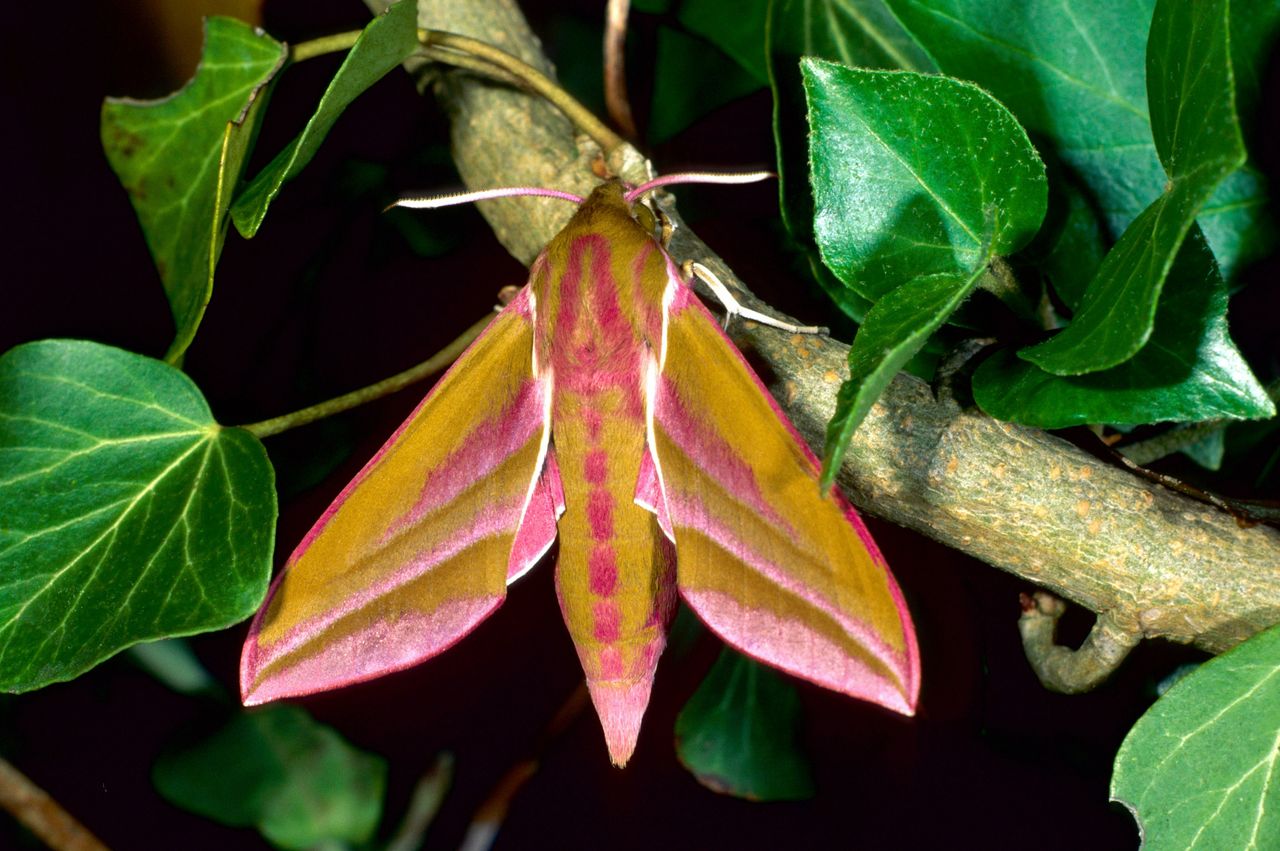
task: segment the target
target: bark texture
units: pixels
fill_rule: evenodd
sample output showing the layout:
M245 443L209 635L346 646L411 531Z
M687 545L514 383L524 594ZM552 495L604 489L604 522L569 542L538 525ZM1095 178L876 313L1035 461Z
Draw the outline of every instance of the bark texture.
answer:
M1220 653L1280 619L1280 532L1267 527L1240 528L1232 517L1104 463L1046 432L1001 422L936 397L924 382L899 374L856 433L839 480L859 508L912 529L1103 614L1113 627L1196 645ZM474 188L522 184L546 185L584 194L596 180L590 166L599 153L576 138L570 125L554 108L515 89L462 72L425 67L409 63L424 90L430 86L451 118L454 155L464 179ZM764 378L810 444L819 448L846 368L847 346L826 337L798 336L743 323L732 329L739 345L755 350L774 372ZM457 32L494 43L549 73L553 70L512 0L429 0L419 11L422 26ZM513 255L527 264L573 212L562 203L521 200L492 201L481 207L498 237ZM743 304L771 314L688 228L679 228L670 248L677 260L698 259L743 293ZM365 0L376 12L386 8L386 0Z

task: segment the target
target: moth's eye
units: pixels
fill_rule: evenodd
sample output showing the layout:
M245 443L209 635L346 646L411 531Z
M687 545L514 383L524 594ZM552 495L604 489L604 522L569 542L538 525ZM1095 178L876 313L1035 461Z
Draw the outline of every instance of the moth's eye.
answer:
M636 204L633 208L633 214L639 225L656 238L660 233L658 221L652 210L643 204Z

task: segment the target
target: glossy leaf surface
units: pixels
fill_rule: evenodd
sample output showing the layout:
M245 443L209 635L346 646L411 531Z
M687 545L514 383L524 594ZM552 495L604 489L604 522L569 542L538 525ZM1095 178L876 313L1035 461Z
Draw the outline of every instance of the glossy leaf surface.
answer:
M1130 730L1116 757L1111 784L1111 797L1129 807L1139 822L1147 851L1230 848L1263 850L1280 847L1280 627L1274 627L1201 666L1177 682Z
M1118 235L1161 193L1167 178L1155 151L1148 114L1145 56L1156 0L1119 4L1101 0L1084 0L1065 5L1055 0L1034 0L1011 7L979 0L887 0L899 19L945 73L974 81L1005 103L1028 129L1046 138L1060 157L1080 176L1106 219L1112 235ZM1225 181L1201 212L1199 220L1229 280L1240 265L1265 251L1268 233L1265 186L1257 172L1246 168ZM1230 20L1233 58L1248 66L1235 71L1255 78L1265 59L1256 46L1275 30L1275 0L1232 3ZM1187 10L1205 4L1186 3Z
M850 375L838 392L835 412L827 428L822 486L828 487L833 483L851 437L885 387L968 296L985 269L985 263L969 274L941 273L919 277L899 287L875 303L855 337L848 356Z
M1058 375L1075 375L1107 369L1132 357L1149 339L1162 286L1187 231L1219 182L1245 162L1245 151L1234 109L1234 92L1227 36L1227 1L1188 3L1166 0L1157 4L1147 51L1147 78L1153 138L1169 181L1163 194L1131 223L1104 260L1068 329L1019 354L1043 369Z
M1048 429L1091 423L1149 423L1167 421L1200 421L1219 418L1258 418L1274 415L1274 407L1227 333L1226 315L1227 291L1204 241L1195 230L1184 242L1161 297L1152 338L1137 355L1115 368L1080 376L1054 376L1004 349L983 362L972 378L975 401L988 415Z
M318 723L299 707L282 705L235 715L225 726L193 745L160 756L152 776L159 793L175 805L231 826L256 827L272 844L284 849L310 849L328 842L363 843L370 839L381 817L387 770L385 760L354 748L330 728Z
M774 97L774 135L777 152L782 215L788 229L802 245L812 241L813 202L804 176L808 173L807 151L804 144L806 105L799 64L802 57L813 57L868 69L902 69L926 73L937 70L936 65L897 21L884 0L770 0L765 41L769 75Z
M276 511L271 469L261 444L248 432L218 426L198 389L183 373L161 362L92 342L53 340L19 346L0 357L0 503L5 509L0 531L0 689L22 691L73 678L133 643L224 628L249 616L262 600L270 573Z
M1025 244L1039 227L1047 204L1044 168L1021 127L1000 104L972 84L937 76L856 69L818 60L803 62L811 138L811 177L815 206L814 230L826 265L846 284L873 301L917 276L970 270L985 262L984 245L994 254L1008 254Z
M677 757L701 784L718 792L757 801L800 800L812 797L815 791L807 759L798 748L799 698L794 687L777 673L726 648L677 717L675 728Z
M215 17L207 19L203 57L194 79L174 95L154 101L108 98L103 107L101 121L102 146L112 167L128 192L162 281L176 325L176 335L167 355L170 361L180 357L193 339L212 292L214 270L226 235L229 197L242 171L266 97L266 88L286 62L286 47L243 22Z
M963 302L984 274L992 256L1018 250L1037 232L1046 211L1047 189L1044 168L1024 131L1000 104L972 85L941 77L904 72L865 71L816 60L804 60L803 70L810 107L811 174L816 210L814 231L825 263L849 288L874 301L849 352L850 376L841 389L827 435L823 485L832 483L851 435L886 385Z
M236 198L231 214L236 227L243 236L252 237L257 233L269 206L285 182L300 172L313 157L329 131L349 104L392 69L398 66L417 46L417 6L415 0L401 0L372 21L352 48L323 95L314 114L301 133L264 168L252 180Z

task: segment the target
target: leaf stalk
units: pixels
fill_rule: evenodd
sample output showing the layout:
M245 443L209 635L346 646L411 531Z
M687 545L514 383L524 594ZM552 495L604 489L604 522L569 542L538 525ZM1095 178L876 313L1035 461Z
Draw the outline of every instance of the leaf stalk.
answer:
M266 420L239 426L260 439L326 418L394 393L443 369L457 359L494 317L486 316L472 325L458 337L438 352L415 366L373 384L308 407Z

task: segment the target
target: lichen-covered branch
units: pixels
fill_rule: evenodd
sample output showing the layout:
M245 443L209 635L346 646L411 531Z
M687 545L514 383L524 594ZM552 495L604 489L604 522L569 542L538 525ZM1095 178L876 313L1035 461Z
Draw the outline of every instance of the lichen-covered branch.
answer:
M926 384L900 374L855 434L840 480L857 506L1027 579L1149 637L1167 637L1219 653L1280 619L1280 533L1267 527L1242 528L1229 516L1109 465L1044 432L1000 422L935 397ZM476 187L540 184L585 194L595 181L590 166L596 150L578 142L569 123L548 105L513 88L443 68L421 76L423 88L432 87L451 118L454 155L465 181ZM736 342L754 349L772 369L771 388L807 440L819 447L846 366L847 346L826 337L791 335L745 323L734 328ZM458 32L493 42L549 73L552 68L512 0L432 0L420 9L421 26ZM572 212L562 204L521 199L489 202L482 209L502 243L520 260L529 263ZM698 259L732 287L743 285L688 228L678 228L670 247L677 260ZM743 290L744 305L771 312ZM385 0L365 0L376 11L386 7Z

